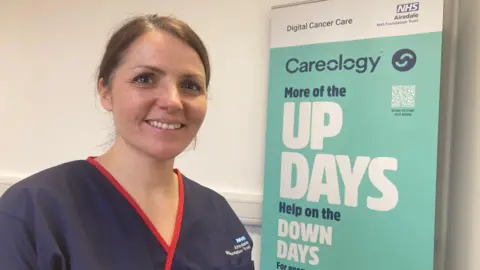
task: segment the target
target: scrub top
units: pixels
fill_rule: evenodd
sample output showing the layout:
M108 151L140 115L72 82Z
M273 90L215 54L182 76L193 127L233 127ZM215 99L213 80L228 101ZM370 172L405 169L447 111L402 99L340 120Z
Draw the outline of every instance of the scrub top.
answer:
M91 157L85 160L77 160L64 163L37 173L13 185L0 197L0 268L7 270L185 270L225 270L229 269L242 270L254 270L252 258L253 242L242 223L224 198L216 192L189 179L176 170L179 183L179 203L175 231L170 246L165 242L145 215L132 198L104 168Z

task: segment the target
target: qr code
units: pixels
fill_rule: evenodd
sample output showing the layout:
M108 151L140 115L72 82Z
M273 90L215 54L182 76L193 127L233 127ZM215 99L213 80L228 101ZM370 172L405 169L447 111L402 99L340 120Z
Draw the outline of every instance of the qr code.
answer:
M392 99L391 106L394 107L414 107L415 105L415 98L416 86L414 85L395 85L397 86L392 86Z

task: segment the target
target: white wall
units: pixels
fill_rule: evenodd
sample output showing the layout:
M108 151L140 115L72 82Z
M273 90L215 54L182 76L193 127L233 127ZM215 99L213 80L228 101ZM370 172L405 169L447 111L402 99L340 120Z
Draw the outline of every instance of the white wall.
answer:
M288 1L260 1L256 0L238 1L212 0L197 1L189 0L141 0L137 1L97 0L72 1L58 0L3 0L0 5L0 32L3 38L0 47L0 94L0 120L3 125L0 148L4 154L0 154L0 172L28 174L63 161L100 153L103 149L98 146L106 142L111 128L108 116L96 103L94 88L94 75L109 33L127 16L140 12L157 12L163 14L173 14L191 24L203 37L211 54L213 69L209 111L195 150L186 152L178 162L178 166L204 184L223 190L230 190L261 194L262 187L265 109L268 63L268 12L271 5ZM235 16L235 11L242 15Z
M201 183L223 192L233 192L236 198L245 194L257 200L256 211L259 206L258 199L262 192L266 93L268 74L268 13L272 5L287 3L293 0L141 0L137 2L125 0L89 0L77 1L55 0L1 0L0 5L0 31L2 37L0 45L0 121L2 125L0 136L0 182L7 179L11 181L64 161L99 154L111 128L109 118L96 103L94 88L94 74L109 33L126 16L141 12L155 12L174 15L190 23L204 39L211 53L213 68L212 85L208 116L199 138L196 150L185 153L176 165L185 173ZM480 96L480 81L476 77L480 62L479 5L479 0L461 0L459 21L458 68L455 101L453 157L450 199L449 232L446 270L480 270L480 214L476 209L480 204L479 164L480 142ZM249 227L256 242L255 258L259 266L260 227Z

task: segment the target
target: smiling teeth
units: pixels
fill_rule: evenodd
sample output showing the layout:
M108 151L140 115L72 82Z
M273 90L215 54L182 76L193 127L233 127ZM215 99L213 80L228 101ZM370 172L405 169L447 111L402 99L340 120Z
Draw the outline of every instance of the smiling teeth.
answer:
M168 124L156 121L155 121L149 120L151 121L147 121L148 124L156 128L163 129L168 129L170 130L175 129L179 129L181 126L181 124Z

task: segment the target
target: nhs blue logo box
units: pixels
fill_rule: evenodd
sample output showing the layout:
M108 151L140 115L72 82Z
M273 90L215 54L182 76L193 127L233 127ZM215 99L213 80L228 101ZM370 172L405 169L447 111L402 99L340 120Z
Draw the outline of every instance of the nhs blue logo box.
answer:
M397 5L397 13L401 13L414 12L419 11L419 7L420 3L418 2L411 2L413 3L409 3L401 4Z

